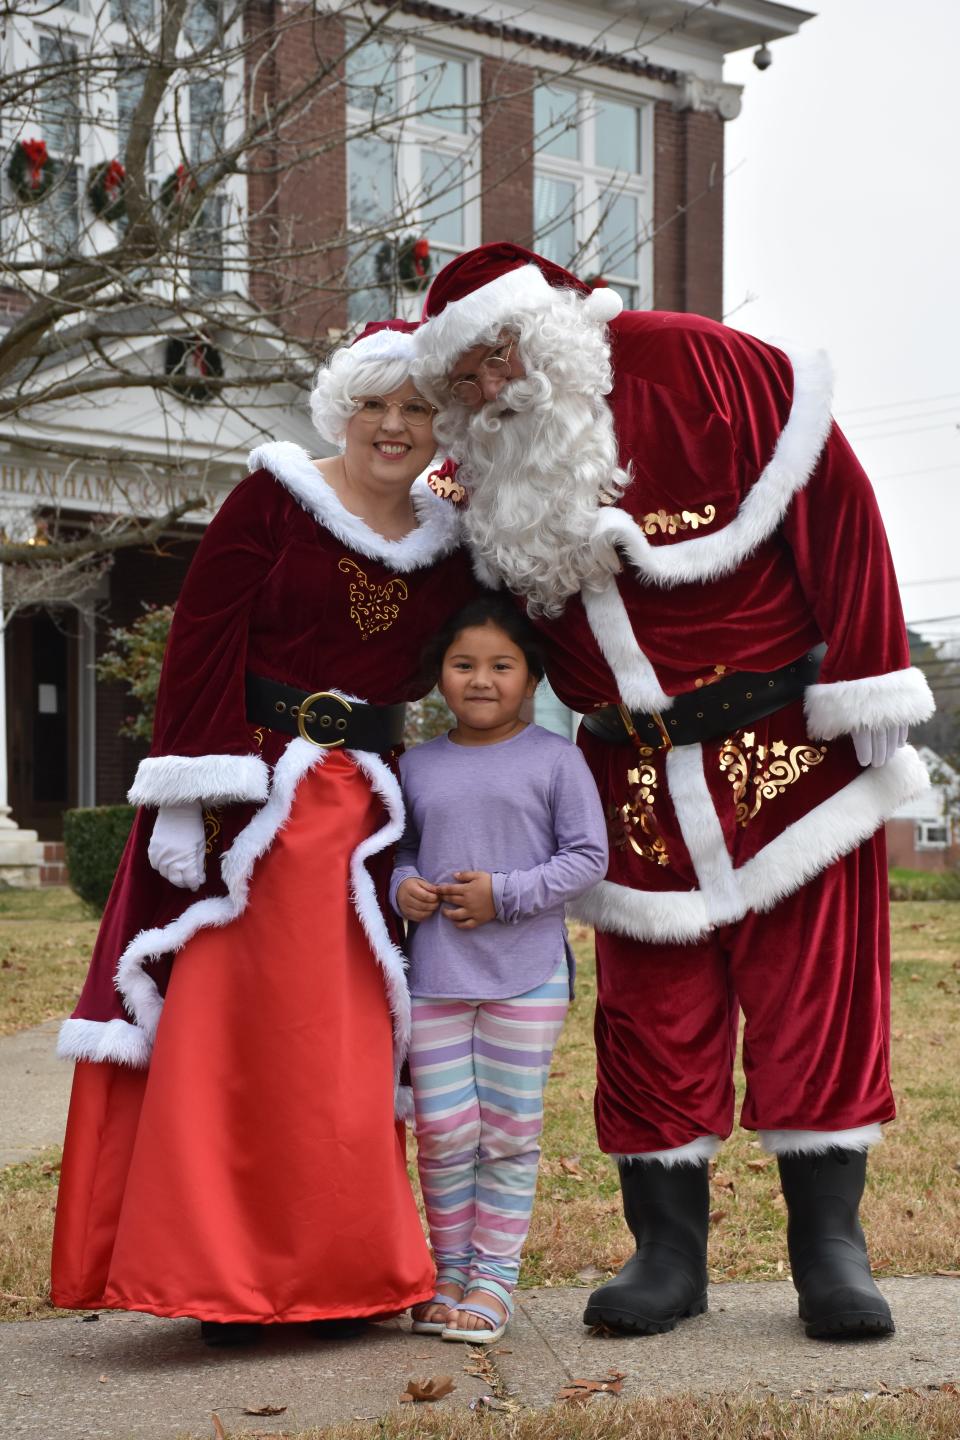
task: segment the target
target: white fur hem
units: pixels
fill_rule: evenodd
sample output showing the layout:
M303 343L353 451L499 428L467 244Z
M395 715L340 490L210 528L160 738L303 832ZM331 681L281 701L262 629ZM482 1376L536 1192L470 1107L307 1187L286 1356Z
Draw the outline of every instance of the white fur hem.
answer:
M896 725L912 725L924 722L934 713L935 701L926 678L918 667L858 679L811 685L805 692L804 705L808 731L812 738L828 740L862 727L871 728Z
M703 890L657 892L636 890L605 880L570 905L568 914L600 930L644 941L681 943L698 940L716 925L740 920L750 911L764 914L822 870L871 836L903 803L920 795L929 785L929 776L914 748L905 745L882 767L865 769L853 781L785 829L742 867L726 869L717 853L715 827L720 828L705 783L698 802L699 784L692 761L685 762L680 777L690 782L679 802L674 792L674 769L669 769L669 760L686 750L699 751L699 747L685 747L669 754L668 775L679 821L699 875L716 886L716 893Z
M145 967L150 960L181 949L201 928L228 925L245 911L253 867L268 850L288 818L299 782L312 768L325 762L326 752L299 738L291 740L276 765L270 795L221 859L221 871L228 891L226 896L205 898L192 904L166 926L142 932L130 942L118 961L115 985L135 1023L69 1020L61 1033L62 1054L75 1058L118 1059L140 1066L148 1062L164 1001ZM389 936L365 862L397 840L403 829L403 808L398 784L379 757L362 751L347 751L387 807L388 823L357 845L350 862L351 898L383 974L394 1027L396 1074L405 1058L410 1032L410 1002L403 956Z
M722 1142L720 1136L705 1134L681 1146L670 1149L632 1154L617 1154L613 1157L622 1165L637 1162L647 1163L656 1161L668 1168L683 1164L694 1165L707 1163L718 1151Z
M147 758L140 762L134 781L128 793L128 799L132 805L154 807L186 804L195 801L217 804L265 801L269 790L269 771L261 756L214 754L202 756L167 755Z
M638 522L617 506L605 507L598 514L593 539L616 543L644 579L665 587L711 580L732 572L779 528L796 493L803 488L812 474L831 429L832 370L825 352L802 352L780 345L792 363L794 384L792 408L772 456L739 507L737 515L722 529L669 545L651 546Z
M348 512L301 447L291 442L277 442L263 445L250 452L248 463L251 472L263 468L268 470L320 524L354 552L377 560L399 573L407 573L430 565L457 548L460 542L460 519L456 508L435 494L423 478L418 478L412 487L411 494L418 527L398 541L386 539L366 524L363 518Z
M141 1068L148 1064L151 1047L149 1040L139 1028L120 1018L105 1022L69 1017L60 1027L56 1051L58 1058L75 1061L110 1062Z
M875 1123L866 1126L836 1131L778 1130L758 1132L762 1147L767 1153L777 1155L800 1154L821 1154L832 1148L854 1151L865 1151L882 1141L882 1127Z
M407 1085L398 1085L396 1089L395 1102L395 1119L411 1123L414 1118L414 1101L412 1087Z

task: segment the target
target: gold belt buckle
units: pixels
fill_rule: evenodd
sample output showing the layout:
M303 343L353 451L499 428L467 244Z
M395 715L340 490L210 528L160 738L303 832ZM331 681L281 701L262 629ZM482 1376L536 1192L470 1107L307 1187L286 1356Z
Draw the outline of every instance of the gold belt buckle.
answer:
M629 737L640 748L644 743L638 735L633 724L631 712L623 703L618 703L617 708ZM673 749L673 742L661 716L658 712L652 711L650 713L658 728L662 742L660 749L666 751ZM645 747L648 754L653 753L651 749Z
M319 748L335 748L345 744L345 736L329 741L316 740L306 732L305 723L314 721L317 717L311 710L312 705L321 699L332 698L343 707L348 714L353 712L351 704L342 697L332 692L321 691L310 694L298 708L296 717L299 734L305 740ZM338 729L345 730L347 722L344 717L331 722L329 717L321 717L321 723L326 720Z

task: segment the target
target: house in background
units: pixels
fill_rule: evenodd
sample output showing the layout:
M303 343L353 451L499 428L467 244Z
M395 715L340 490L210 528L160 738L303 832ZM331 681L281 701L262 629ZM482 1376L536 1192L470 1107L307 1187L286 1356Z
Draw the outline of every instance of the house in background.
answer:
M725 54L792 36L812 12L771 0L605 0L546 0L533 10L520 0L398 0L388 19L392 43L354 44L365 7L316 3L314 49L292 37L245 77L231 61L220 87L204 80L184 87L178 130L201 159L205 138L229 127L229 104L248 85L278 104L322 56L342 57L343 79L319 100L328 133L357 137L310 155L286 189L256 168L230 175L225 202L248 216L258 263L220 265L212 252L194 283L240 310L276 317L283 293L304 295L284 334L315 357L367 320L384 318L396 303L378 278L375 250L359 239L406 207L406 226L428 242L435 268L478 243L514 240L616 288L630 307L694 311L720 319L722 302L724 125L740 112L740 87L722 81ZM0 874L4 846L23 851L15 831L57 841L63 809L122 801L143 750L116 735L128 703L120 689L94 685L92 669L113 625L130 623L144 604L174 601L203 525L243 473L244 452L267 432L313 447L302 398L275 392L251 407L191 402L178 391L141 396L104 390L92 406L25 426L0 425L0 510L30 518L52 503L84 525L108 511L112 492L135 496L145 517L161 513L170 488L200 486L209 506L169 537L165 557L124 551L83 604L45 605L14 622L6 641L6 734L0 725ZM84 223L85 190L98 163L122 151L136 95L136 48L126 26L156 24L161 0L65 0L17 17L0 61L7 71L106 42L119 68L98 75L98 104L88 115L66 85L50 87L35 118L66 178L50 202L49 225L80 246L100 242ZM303 256L280 269L265 262L273 233L303 238ZM544 687L536 711L540 722L569 735L575 720ZM0 291L0 326L14 323L28 302L12 278ZM178 159L170 134L160 131L153 146L157 186ZM394 121L357 133L376 106L392 106ZM193 0L191 24L219 14L218 0ZM318 253L338 278L325 294ZM400 301L415 316L422 297L409 294ZM432 181L443 189L442 201L431 200ZM217 225L204 232L215 252ZM434 103L416 110L424 91Z
M918 751L931 776L931 786L924 794L902 806L885 824L889 865L897 867L923 871L940 872L960 866L960 774L929 747L919 746Z

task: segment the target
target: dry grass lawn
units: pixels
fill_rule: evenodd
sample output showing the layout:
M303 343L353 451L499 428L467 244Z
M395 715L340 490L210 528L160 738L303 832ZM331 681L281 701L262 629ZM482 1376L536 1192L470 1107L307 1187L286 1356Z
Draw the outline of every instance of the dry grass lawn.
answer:
M893 1055L899 1115L872 1159L864 1214L875 1270L881 1274L960 1272L960 1086L955 1058L960 1051L960 904L903 902L893 907L894 945ZM625 1258L631 1245L621 1215L615 1167L597 1151L592 1124L593 1053L591 1027L595 988L589 935L584 930L576 938L581 960L577 1000L560 1043L548 1092L543 1171L523 1275L524 1285L594 1284ZM30 920L27 902L37 898L8 892L0 895L0 1033L67 1011L79 987L95 926L66 892L46 892L43 920ZM784 1215L775 1166L746 1133L736 1132L722 1152L713 1175L714 1202L710 1254L712 1280L768 1278L786 1274ZM19 1319L50 1313L46 1277L56 1181L56 1153L45 1160L0 1171L0 1318Z
M87 906L67 887L56 887L40 891L0 890L0 1037L71 1012L84 980L99 923Z

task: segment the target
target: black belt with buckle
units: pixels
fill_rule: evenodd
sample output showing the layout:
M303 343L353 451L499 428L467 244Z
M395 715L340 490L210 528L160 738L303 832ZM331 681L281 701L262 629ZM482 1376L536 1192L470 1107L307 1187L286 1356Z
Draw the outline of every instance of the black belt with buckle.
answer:
M589 733L611 744L637 743L663 749L711 740L753 724L800 698L808 685L816 683L826 646L821 644L781 669L771 672L738 672L692 692L677 696L667 712L632 712L622 705L609 705L584 715L583 723Z
M400 745L403 739L406 706L402 703L382 706L376 706L348 700L329 691L310 692L247 672L245 685L247 719L252 725L265 726L289 735L300 737L322 748L339 747L384 753Z

